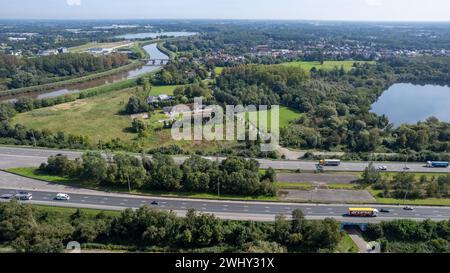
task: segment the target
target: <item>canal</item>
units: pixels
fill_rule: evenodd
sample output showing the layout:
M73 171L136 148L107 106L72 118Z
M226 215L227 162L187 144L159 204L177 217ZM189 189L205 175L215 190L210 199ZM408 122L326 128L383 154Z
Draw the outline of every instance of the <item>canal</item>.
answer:
M63 88L59 88L52 90L48 90L37 92L22 94L14 95L3 97L0 100L14 101L18 98L23 97L30 97L40 99L56 97L80 92L81 91L87 89L117 82L129 79L136 78L144 74L152 72L157 70L161 68L161 66L157 66L143 65L143 66L124 72L122 72L112 75L93 80L88 81L67 86ZM156 43L142 47L150 55L152 59L169 60L169 57L159 50Z

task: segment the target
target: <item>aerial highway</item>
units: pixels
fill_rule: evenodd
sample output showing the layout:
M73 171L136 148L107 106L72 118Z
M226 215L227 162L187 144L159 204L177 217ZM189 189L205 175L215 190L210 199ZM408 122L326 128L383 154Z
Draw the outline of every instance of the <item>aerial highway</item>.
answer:
M172 210L181 215L185 214L188 209L195 209L200 212L213 213L217 216L225 219L271 221L277 215L283 214L289 216L294 209L301 209L308 219L322 219L331 217L343 222L378 222L383 220L402 219L411 219L422 220L426 219L441 220L450 219L450 207L417 207L412 211L403 210L403 206L366 205L362 207L384 208L391 211L387 213L381 213L377 218L350 218L344 216L350 206L362 206L358 205L281 203L275 202L255 202L185 199L176 198L154 197L107 193L98 191L86 190L68 187L62 189L55 185L39 186L43 182L29 180L34 184L31 188L15 187L13 182L0 185L0 195L17 193L18 190L25 190L33 194L33 199L27 203L44 205L83 208L90 208L104 210L122 210L126 208L138 208L144 205L166 210ZM50 155L64 154L73 159L81 156L83 152L71 151L11 147L0 147L0 169L37 166L46 161ZM258 160L263 168L271 167L277 169L294 170L298 169L307 170L315 170L315 162L307 161L284 161ZM362 171L369 163L350 163L344 162L338 167L329 167L334 170L343 171ZM437 170L424 167L420 164L407 164L411 171L428 172ZM70 201L57 201L53 198L62 190L71 195ZM404 164L398 163L383 163L390 171L403 170ZM5 176L3 180L12 181L8 174L0 171L0 176ZM176 156L175 161L182 162L185 158ZM223 158L210 157L211 160L222 160ZM9 201L6 199L0 199L0 201ZM24 179L17 176L17 180ZM157 205L151 204L157 201Z
M358 205L320 204L310 204L288 203L229 201L207 200L199 200L172 198L138 196L122 194L110 194L99 192L96 194L84 194L70 193L71 197L69 201L59 201L55 200L56 192L48 191L29 191L33 196L32 200L20 202L42 205L82 208L88 208L104 210L123 210L127 208L138 208L145 205L164 210L171 210L180 215L184 215L188 209L194 209L197 211L205 213L212 213L221 218L225 219L244 220L267 221L273 221L276 215L283 215L290 216L293 210L298 209L302 210L307 219L315 219L334 218L342 222L353 222L357 223L362 222L377 222L385 220L402 219L406 219L421 220L430 219L438 221L450 219L450 207L416 207L413 211L406 210L401 206L366 205L362 207L371 207L379 209L383 208L391 211L388 213L380 213L379 217L371 218L358 218L345 216L349 207ZM12 189L0 189L0 195L17 193ZM9 201L6 199L0 199L0 201Z
M25 167L38 166L45 161L46 163L48 156L60 154L67 155L69 158L74 159L81 156L83 152L60 150L40 149L9 147L0 147L0 169L4 169L16 167ZM278 160L258 159L262 168L266 169L270 167L280 170L294 170L311 171L316 170L316 161L300 161ZM363 172L369 163L367 162L342 162L340 166L336 167L325 167L325 171L344 171ZM441 173L443 172L450 173L450 168L427 168L424 163L407 163L408 171L411 172L419 172L424 173L428 172L433 173ZM376 166L381 165L387 167L387 171L394 172L400 172L404 171L405 163L395 162L375 163ZM181 163L187 157L173 157L177 162ZM211 160L222 160L225 158L217 157L205 157Z

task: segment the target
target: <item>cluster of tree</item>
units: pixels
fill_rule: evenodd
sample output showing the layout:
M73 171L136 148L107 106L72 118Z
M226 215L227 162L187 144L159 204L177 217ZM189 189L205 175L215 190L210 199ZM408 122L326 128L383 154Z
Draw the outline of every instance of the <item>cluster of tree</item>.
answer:
M0 54L0 82L6 83L6 89L12 89L38 85L73 77L83 76L92 72L99 72L119 67L129 63L127 55L123 54L114 54L95 56L88 54L62 54L50 56L43 56L32 58L20 58L10 55Z
M202 97L206 99L210 98L212 96L211 91L205 83L201 82L196 82L196 83L184 86L177 87L174 91L174 96L181 102L188 102L193 99L195 98Z
M450 198L450 175L444 176L431 176L422 175L417 179L416 175L411 173L398 173L392 177L383 175L380 171L376 169L372 162L365 170L362 177L361 182L366 185L370 185L377 190L381 190L380 197L402 199L406 198L411 199L440 198Z
M84 136L76 135L71 134L67 135L63 132L53 133L45 129L41 130L37 129L28 129L22 125L18 124L12 125L5 121L0 122L0 143L10 145L21 145L45 147L55 148L86 149L91 148L91 146L88 137Z
M266 253L301 252L334 252L343 235L339 228L339 223L331 219L327 219L323 221L309 221L305 219L301 211L293 211L293 221L287 220L283 217L277 217L275 224L271 223L246 222L242 221L225 221L208 214L200 214L190 209L184 218L179 217L173 212L155 210L145 206L137 210L128 209L116 216L101 212L96 215L88 214L79 209L68 217L61 213L54 213L50 214L44 209L39 209L13 201L0 204L0 242L10 244L17 252L34 253L51 253L62 252L69 241L78 241L84 246L89 244L106 245L121 245L143 251L147 250L176 252L181 251L194 251L198 249L213 249L217 252L243 252Z
M423 175L418 178L413 174L405 173L399 173L390 179L382 177L373 185L374 189L382 190L381 197L403 199L403 198L412 199L437 198L450 198L450 176L437 176L428 177Z
M397 221L383 222L380 224L369 224L363 235L372 241L376 240L380 242L382 247L382 252L401 253L450 253L450 220L439 222L433 222L429 220L421 222L406 220L395 220Z
M167 85L188 84L201 81L208 77L208 72L203 68L197 64L189 60L179 61L176 60L171 62L155 75L153 79L153 84L158 85Z
M263 174L259 174L259 163L255 160L248 160L232 157L225 160L220 163L211 161L197 156L191 156L181 165L176 164L172 157L167 155L155 154L152 159L146 158L139 159L134 156L120 153L115 155L108 162L101 154L93 152L84 153L81 159L71 161L65 156L58 156L50 157L47 163L40 166L39 170L44 173L67 176L80 179L89 183L98 183L115 187L131 187L135 189L146 189L176 192L176 191L210 193L218 193L248 196L264 195L273 197L277 193L275 185L276 177L272 169Z

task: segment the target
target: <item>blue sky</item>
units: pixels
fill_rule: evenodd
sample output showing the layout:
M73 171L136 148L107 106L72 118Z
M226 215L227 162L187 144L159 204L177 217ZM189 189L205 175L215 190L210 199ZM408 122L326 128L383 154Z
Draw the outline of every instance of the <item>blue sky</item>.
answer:
M450 0L12 0L0 0L0 19L13 19L17 18L38 19L159 19L163 18L176 19L180 18L197 19L288 19L323 20L374 21L450 21Z

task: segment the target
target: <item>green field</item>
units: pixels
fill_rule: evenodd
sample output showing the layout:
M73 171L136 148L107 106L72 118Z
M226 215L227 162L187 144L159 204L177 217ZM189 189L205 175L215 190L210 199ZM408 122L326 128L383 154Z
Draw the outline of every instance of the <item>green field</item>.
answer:
M13 123L19 123L24 125L29 128L40 129L47 129L53 132L61 131L77 135L89 136L90 140L96 143L100 140L106 141L118 137L124 140L129 140L134 139L135 135L125 130L131 126L131 120L129 116L120 115L121 111L125 106L134 89L124 89L126 90L112 92L95 97L58 105L51 107L39 109L18 115L13 119Z
M214 70L216 74L216 75L220 75L222 72L224 68L225 67L215 67Z
M163 94L169 95L173 95L173 93L176 87L178 87L179 86L169 85L167 86L153 86L150 93L150 96L157 96Z
M340 69L341 66L343 66L345 71L349 71L353 68L353 64L356 63L375 63L373 62L349 61L325 61L323 65L320 64L320 62L310 62L297 61L293 62L289 62L281 64L287 66L298 67L302 67L304 70L309 71L313 68L319 69L330 70L334 69L336 67Z
M279 126L280 128L284 128L288 126L291 120L292 121L298 119L302 116L302 113L294 109L282 106L281 105L279 112ZM267 117L267 122L269 126L269 130L270 128L272 123L271 116L271 110L267 110L269 111L259 111L259 115L266 115ZM247 121L249 117L247 113Z

